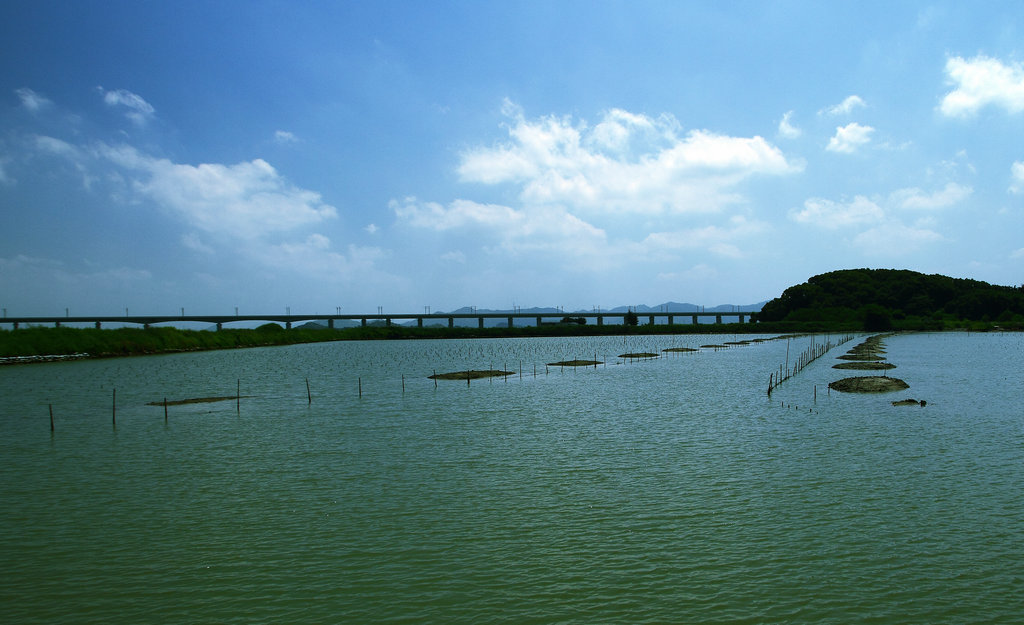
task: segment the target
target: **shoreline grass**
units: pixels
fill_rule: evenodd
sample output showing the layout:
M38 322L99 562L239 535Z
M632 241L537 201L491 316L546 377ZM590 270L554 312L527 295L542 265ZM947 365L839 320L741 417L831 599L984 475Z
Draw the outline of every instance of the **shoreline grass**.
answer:
M855 324L836 324L777 322L755 323L646 325L630 326L616 324L596 325L561 324L537 326L481 328L455 327L370 326L339 329L298 328L287 330L272 322L256 329L188 330L166 327L108 329L33 327L0 330L0 364L24 364L24 357L37 357L31 362L45 362L51 357L69 356L95 358L132 356L208 350L274 346L330 341L503 338L647 335L831 333L864 331ZM988 322L963 322L951 327L906 327L898 330L956 330L983 331L1009 329Z

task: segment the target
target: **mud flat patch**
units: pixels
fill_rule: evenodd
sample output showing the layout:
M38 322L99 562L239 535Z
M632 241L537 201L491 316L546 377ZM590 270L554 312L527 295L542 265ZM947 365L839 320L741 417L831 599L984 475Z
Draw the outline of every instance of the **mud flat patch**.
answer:
M596 366L604 363L594 360L583 360L578 359L574 360L571 360L548 363L548 366L571 367L581 367Z
M639 359L658 358L660 354L645 352L638 352L636 353L632 353L620 354L618 358L631 359Z
M891 402L893 406L919 406L924 407L928 403L924 400L918 401L912 398L905 399Z
M842 392L861 393L884 393L902 390L909 388L909 384L897 378L893 378L885 376L860 376L846 378L830 383L829 388Z
M689 352L695 352L700 351L695 348L683 347L674 347L672 348L668 348L661 350L664 352L680 353Z
M864 352L862 353L848 353L837 357L837 359L855 361L875 361L885 358L881 354L874 352Z
M512 372L499 370L469 370L465 371L436 374L427 377L428 379L443 380L468 380L495 377L502 377L516 375Z
M897 366L887 362L879 362L857 361L855 362L844 362L833 365L833 368L838 369L861 370L885 370L894 368Z

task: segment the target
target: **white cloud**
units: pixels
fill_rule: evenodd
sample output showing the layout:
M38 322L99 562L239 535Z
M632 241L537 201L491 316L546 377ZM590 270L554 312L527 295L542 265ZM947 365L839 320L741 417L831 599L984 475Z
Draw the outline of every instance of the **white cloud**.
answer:
M830 151L842 153L851 153L855 152L857 148L869 142L871 133L874 131L874 128L862 125L855 122L841 127L837 127L835 136L832 137L826 149Z
M374 223L370 223L363 229L371 235L377 233L379 229Z
M912 227L896 222L890 222L872 228L860 233L853 238L853 245L866 254L873 256L894 257L901 257L917 251L926 244L943 241L944 237L932 230L921 227Z
M213 254L214 250L209 246L204 243L196 233L187 233L181 237L182 244L187 248L206 254Z
M1012 182L1009 191L1016 194L1024 193L1024 162L1016 161L1011 166L1011 176Z
M941 190L929 194L918 188L901 189L893 193L892 200L897 207L908 209L922 209L927 210L944 208L958 203L970 196L974 190L970 187L950 182Z
M799 223L809 224L832 230L845 227L863 224L873 224L881 222L884 218L884 211L877 203L863 196L858 195L851 202L837 202L820 198L811 198L805 201L803 210L797 211L790 211L790 218Z
M509 207L491 204L482 204L466 200L455 200L447 208L435 202L419 202L415 197L409 197L400 203L392 199L389 205L399 219L415 227L440 231L472 225L481 225L498 230L509 231L519 227L525 220L524 214Z
M80 149L65 141L49 136L36 136L34 139L35 146L38 150L77 161L81 160L82 154Z
M133 190L140 195L154 201L186 220L190 225L206 232L249 239L318 223L336 217L336 209L322 201L320 194L293 186L269 164L261 159L231 165L215 164L188 165L146 155L127 145L104 146L97 150L101 156L127 170L141 174L132 183Z
M988 105L998 106L1010 113L1017 113L1024 110L1024 67L1020 63L1006 64L993 58L980 55L969 60L959 57L954 57L947 60L945 68L949 83L955 87L945 95L939 107L943 114L953 117L965 117L976 114L978 110Z
M0 159L0 184L9 185L13 185L17 181L6 172L5 167L6 160Z
M505 206L479 203L461 199L451 202L447 207L433 202L420 202L415 198L407 198L402 202L391 201L390 205L399 220L411 226L437 231L476 228L496 240L502 250L514 254L542 251L581 259L585 257L593 258L608 253L606 232L557 207L535 207L527 209L515 209ZM479 239L481 245L487 245L487 239Z
M62 140L48 136L35 136L33 143L36 150L51 155L60 157L70 162L81 176L84 189L90 189L96 180L96 176L90 173L90 155L80 148Z
M640 245L646 252L654 252L672 250L704 250L716 255L731 258L742 258L744 254L740 245L742 241L764 233L770 228L764 222L752 222L741 216L731 218L728 227L711 226L668 232L658 232L648 235Z
M781 151L761 137L731 137L697 129L680 137L677 122L670 116L653 118L616 109L607 112L593 129L582 123L574 125L571 119L552 116L528 121L516 106L506 102L505 113L513 116L508 142L494 147L477 148L464 153L458 171L463 181L490 184L509 183L521 186L520 199L527 205L559 205L573 212L578 210L651 214L713 211L739 199L732 187L752 175L781 175L799 171L801 166L789 163Z
M263 262L269 266L305 273L314 273L322 279L346 279L358 276L359 272L372 272L375 262L384 257L385 253L380 248L349 245L345 254L332 251L330 238L315 232L299 242L286 242L271 246L263 251ZM361 274L370 277L369 273Z
M291 132L281 130L277 130L274 134L274 139L276 143L283 144L287 144L296 143L299 141L298 137Z
M798 128L792 125L790 121L794 111L788 111L783 116L779 123L778 130L778 135L787 139L794 139L799 137L802 135L802 131Z
M1009 257L1015 260L1024 258L1024 248L1020 248L1010 253Z
M155 109L140 96L129 91L121 89L106 91L100 86L99 90L103 95L104 102L108 105L115 107L122 107L126 109L125 115L133 122L138 125L143 125L155 115Z
M19 97L21 103L25 108L34 113L52 104L50 100L28 88L20 88L15 90L15 94Z
M840 103L822 110L820 114L835 116L846 115L858 108L866 106L865 100L856 95L850 95Z
M441 255L440 259L447 262L452 262L462 264L466 263L466 258L465 254L461 251L453 251L447 252Z

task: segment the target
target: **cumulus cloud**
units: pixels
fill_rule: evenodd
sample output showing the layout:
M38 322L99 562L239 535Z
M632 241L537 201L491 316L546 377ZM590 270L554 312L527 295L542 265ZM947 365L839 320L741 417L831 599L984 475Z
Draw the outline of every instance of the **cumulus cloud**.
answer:
M109 106L116 107L123 109L125 114L131 121L137 125L143 125L153 117L155 113L154 107L147 102L140 96L127 90L121 89L107 91L100 87L98 89L103 95L104 102Z
M215 163L194 165L174 163L170 160L149 156L128 145L114 146L101 145L97 150L100 156L137 175L132 184L134 192L155 202L186 220L190 225L206 232L249 239L317 223L336 217L336 209L322 201L320 194L293 186L268 163L261 159L229 165Z
M822 110L820 113L825 115L836 116L847 115L856 109L866 106L865 100L856 95L850 95L840 103Z
M288 144L297 143L299 140L297 136L291 132L281 130L277 130L274 134L274 139L276 143L283 144Z
M678 123L670 115L656 118L615 109L608 111L594 127L567 117L549 116L534 120L527 119L519 108L506 102L506 114L510 115L509 141L494 147L475 148L464 153L458 171L462 181L489 184L509 183L521 186L520 199L527 205L560 205L572 210L650 214L713 211L738 199L733 189L740 181L755 175L783 175L801 170L801 166L789 162L780 150L761 137L734 137L697 129L680 136Z
M874 127L866 126L854 122L847 125L836 128L836 134L830 139L829 143L826 147L827 150L840 153L854 153L860 146L870 142L870 136L874 131Z
M604 231L557 207L537 207L518 209L500 205L479 203L467 200L455 200L446 206L433 202L421 202L411 197L401 202L392 201L390 205L399 220L410 226L439 231L477 228L483 235L495 238L502 250L515 254L540 251L577 256L593 256L607 252L607 235ZM481 243L487 244L487 239L480 239Z
M1015 194L1024 193L1024 162L1017 161L1013 163L1011 167L1011 176L1012 182L1009 191Z
M788 139L794 139L799 137L802 135L802 131L798 128L792 125L790 121L794 111L787 111L779 122L778 131L779 136Z
M942 113L951 117L967 117L975 114L982 108L989 105L1000 107L1011 113L1017 113L1024 110L1024 67L1019 63L1004 64L1000 60L981 55L968 60L961 57L948 58L945 68L948 81L954 88L943 97L939 108Z
M933 210L943 208L957 204L971 195L974 190L970 187L950 182L942 189L932 193L928 193L918 188L910 188L898 190L893 194L892 198L896 206L907 209Z
M884 211L877 203L863 196L858 195L852 201L844 202L838 202L821 198L811 198L805 201L803 210L794 210L790 212L790 218L799 223L809 224L832 230L849 226L879 223L884 219Z
M187 233L181 237L181 242L184 247L205 254L213 254L214 250L208 245L204 243L196 233Z
M813 198L806 200L802 209L790 211L789 217L794 221L830 230L856 231L849 242L867 256L880 257L898 256L915 251L927 244L945 240L943 236L932 229L933 221L929 216L918 220L912 225L907 225L893 215L893 208L936 209L959 201L970 193L970 189L952 183L940 191L928 194L918 189L905 189L891 194L887 200L881 200L885 206L881 205L879 201L858 195L851 200L838 202L821 198Z
M867 254L874 256L894 257L907 255L917 251L928 244L945 240L939 233L927 228L910 226L897 222L890 222L869 229L856 235L853 240L853 244Z
M465 264L466 260L465 254L461 251L456 250L444 253L440 256L441 261L456 263L461 264Z
M34 113L52 104L50 100L29 88L20 88L15 90L15 93L19 98L23 107Z
M304 240L285 242L270 246L263 251L265 263L271 266L305 273L312 272L324 278L348 278L359 272L372 272L375 263L386 255L378 248L349 245L345 253L333 251L330 239L324 235L315 233L307 236Z
M726 227L712 225L698 228L686 229L677 231L652 233L645 238L641 245L645 251L654 252L669 250L706 250L715 255L730 258L741 258L745 255L742 250L742 242L764 233L769 229L768 224L749 220L741 216L733 216Z

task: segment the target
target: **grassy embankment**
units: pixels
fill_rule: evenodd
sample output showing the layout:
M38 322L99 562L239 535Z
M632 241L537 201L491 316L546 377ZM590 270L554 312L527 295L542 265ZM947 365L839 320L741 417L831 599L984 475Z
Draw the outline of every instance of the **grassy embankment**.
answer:
M93 357L110 357L174 352L237 348L345 340L371 340L572 336L633 335L789 333L863 331L863 323L854 321L842 323L781 321L759 323L646 325L628 326L616 324L598 325L563 324L506 328L433 327L373 326L331 330L299 328L287 330L276 324L268 324L256 329L224 329L220 331L179 330L171 327L96 329L34 327L0 331L0 357L83 354ZM929 319L927 323L895 323L895 330L990 330L997 324L973 321Z

